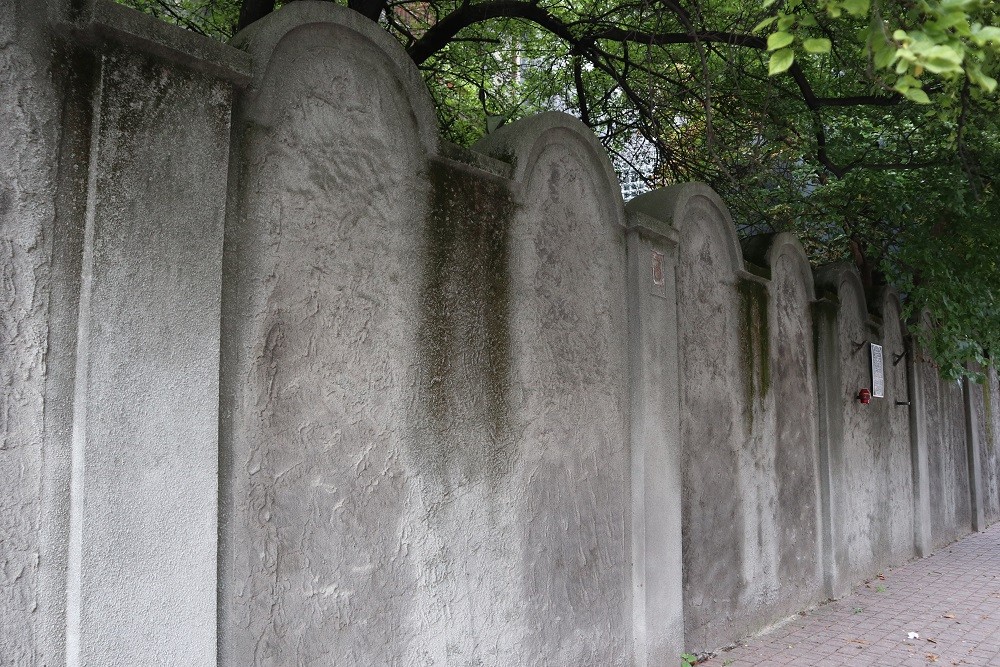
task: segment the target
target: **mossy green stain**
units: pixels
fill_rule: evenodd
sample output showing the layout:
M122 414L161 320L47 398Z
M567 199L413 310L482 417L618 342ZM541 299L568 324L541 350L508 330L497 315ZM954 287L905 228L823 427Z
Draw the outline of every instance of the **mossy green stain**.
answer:
M491 442L480 461L466 461L467 465L483 464L490 478L504 473L509 455L504 446L510 439L510 409L508 392L512 363L509 321L511 296L508 271L510 222L516 209L508 181L482 175L442 160L430 160L428 172L431 184L429 208L424 237L425 266L417 341L421 372L421 396L434 442L423 453L440 473L453 453L439 449L447 441L446 432L463 414L455 400L464 398L463 387L482 387L481 413L489 422L487 426ZM463 358L462 368L451 368L451 361L456 355ZM463 378L463 369L473 376Z
M766 285L750 280L740 280L737 285L740 299L741 329L740 333L741 349L744 367L747 418L752 425L755 405L755 401L763 402L770 388L771 373L770 346L770 335L768 323L768 311L769 297Z

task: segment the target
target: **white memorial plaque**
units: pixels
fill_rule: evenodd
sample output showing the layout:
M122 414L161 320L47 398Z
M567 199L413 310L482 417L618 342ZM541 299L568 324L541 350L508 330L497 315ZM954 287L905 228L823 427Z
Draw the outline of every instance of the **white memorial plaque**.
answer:
M872 343L871 346L872 396L882 398L885 390L884 381L883 350L882 346Z

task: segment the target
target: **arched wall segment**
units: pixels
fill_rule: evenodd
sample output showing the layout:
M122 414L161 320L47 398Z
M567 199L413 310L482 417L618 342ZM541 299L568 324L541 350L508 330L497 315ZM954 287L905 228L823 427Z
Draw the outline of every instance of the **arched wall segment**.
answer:
M621 186L607 152L600 143L595 134L578 119L566 113L553 111L543 113L518 121L484 137L474 146L474 150L512 164L514 170L512 176L516 182L525 183L531 179L545 152L553 147L562 150L575 145L580 152L580 157L592 165L594 187L600 192L599 198L602 214L624 227L624 205L621 193Z
M625 243L621 193L609 163L591 132L565 114L548 114L513 125L503 155L519 166L514 182L471 166L483 161L453 148L438 156L427 92L397 45L374 25L327 3L296 2L276 13L237 40L255 55L255 80L237 108L233 201L227 226L223 403L232 420L222 428L224 516L219 660L224 664L282 664L336 656L353 664L390 664L408 656L420 663L627 664L631 658L625 535L628 493Z
M762 262L770 271L769 291L770 391L773 396L773 441L775 538L777 545L774 567L780 584L770 616L776 619L793 614L800 609L817 603L824 599L821 539L821 515L820 468L818 438L818 399L812 306L815 296L812 271L800 242L792 234L782 233L769 238Z
M629 209L673 221L673 226L683 238L690 225L706 225L715 239L715 243L724 256L724 261L735 276L744 271L744 260L740 244L732 218L726 205L715 191L704 183L685 183L670 186L646 193L629 202Z
M428 565L408 554L421 553L433 537L407 523L421 495L409 470L415 447L407 417L418 398L417 337L425 219L430 201L425 153L434 146L425 91L412 92L413 71L400 65L405 56L375 24L365 24L349 10L326 3L300 1L259 21L252 32L237 39L254 57L254 82L237 102L224 261L222 406L227 416L222 425L219 660L224 665L259 665L338 660L354 664L380 664L439 649L428 635L436 620L420 620Z
M519 457L509 476L514 516L520 530L513 533L522 563L512 595L539 608L529 621L513 629L520 638L504 661L527 664L627 664L631 650L627 591L620 586L630 577L625 531L628 501L628 407L625 233L619 185L591 131L564 113L550 113L513 123L477 145L478 149L513 162L518 203L508 235L511 369L511 417Z
M629 202L629 209L672 221L679 240L677 267L683 485L684 608L686 645L696 648L727 644L822 598L822 572L814 556L819 550L819 490L815 423L800 417L815 413L814 368L811 315L814 288L807 261L799 243L786 234L751 240L746 247L765 272L771 269L771 281L747 271L731 217L715 192L702 184L686 184L644 194ZM780 425L779 419L791 410L796 418Z
M820 268L815 276L818 287L834 294L838 304L836 320L835 362L840 369L838 380L823 387L829 400L820 402L831 412L826 418L841 425L832 431L832 437L821 439L821 447L830 447L823 456L831 461L831 515L836 579L831 594L838 595L868 573L911 557L914 549L914 520L909 422L905 407L897 405L895 401L907 402L909 394L904 366L892 361L905 350L897 297L887 292L874 295L877 302L871 305L856 267L846 264L836 264ZM883 345L886 397L873 399L870 405L862 405L856 398L861 388L871 388L871 343Z
M432 100L419 71L397 41L375 23L361 16L357 12L333 3L316 0L298 0L284 6L281 10L253 23L233 38L232 45L249 53L252 58L252 82L248 92L260 101L261 106L254 105L250 112L255 121L268 122L268 112L281 105L269 103L267 91L261 97L261 86L267 79L279 44L293 32L299 33L311 25L334 33L334 39L359 39L389 65L394 79L400 87L400 99L409 106L420 142L428 154L436 153L440 143ZM342 72L349 73L349 67L341 67Z

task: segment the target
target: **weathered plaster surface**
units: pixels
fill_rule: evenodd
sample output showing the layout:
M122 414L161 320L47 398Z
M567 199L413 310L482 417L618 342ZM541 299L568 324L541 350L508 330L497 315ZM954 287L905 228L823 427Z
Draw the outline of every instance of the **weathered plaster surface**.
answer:
M906 346L902 312L898 295L890 289L883 289L877 297L876 310L882 321L882 340L886 389L884 403L885 414L884 439L887 450L885 480L888 486L885 510L889 532L888 536L889 544L886 556L893 566L913 558L915 528L913 478L911 469L910 430L907 401L911 398L907 381L905 359Z
M223 423L223 540L221 556L220 662L235 665L341 661L347 664L625 664L629 660L626 598L628 562L624 547L627 390L624 237L620 206L606 206L618 186L594 177L592 138L557 114L514 158L525 170L516 184L434 153L425 129L433 120L408 85L412 67L390 39L343 8L301 1L239 38L262 66L238 113L233 179L236 189L227 229L224 323ZM517 137L534 136L529 122L511 130Z
M962 386L960 382L948 381L941 378L936 367L930 363L921 363L921 372L926 399L932 544L936 548L949 544L968 532L971 526L971 509Z
M768 615L771 620L786 616L821 600L823 588L820 535L820 502L817 431L817 394L811 304L815 297L811 269L799 243L787 235L779 235L772 243L769 255L771 274L770 294L771 386L774 397L774 439L775 491L771 507L777 523L777 562L775 566L780 584L776 600Z
M813 297L812 277L802 249L788 237L761 239L748 245L771 279L744 272L732 222L714 193L692 192L687 205L674 220L679 232L678 277L684 477L684 533L685 635L689 647L708 648L730 643L821 598L822 578L819 557L819 493L815 409L816 399L810 304Z
M903 351L898 308L894 303L884 306L885 321L872 321L864 289L855 271L845 269L838 273L833 286L841 299L838 320L840 359L842 378L840 407L843 424L843 464L832 510L839 518L841 531L835 536L842 560L837 563L839 577L848 586L887 566L897 564L912 556L914 547L912 479L910 464L909 428L905 409L895 404L896 400L906 401L908 396L904 364L893 365L893 359ZM863 405L856 399L859 389L871 387L870 343L882 344L885 363L885 398L874 398L870 405Z
M986 524L991 525L1000 519L1000 449L998 445L1000 441L1000 387L995 369L989 367L983 384L976 387L976 399L974 403L977 410L977 423L980 429L980 440L981 469L983 472L983 495Z
M0 357L0 475L14 482L0 501L0 664L78 664L625 665L673 661L682 646L705 650L729 643L911 556L918 529L942 546L970 530L970 481L963 390L916 361L929 441L911 451L903 339L895 295L866 295L854 270L832 267L813 278L800 245L785 234L738 243L732 221L715 192L696 183L650 193L630 202L628 243L619 183L595 135L565 114L545 114L493 132L471 152L439 142L431 101L416 67L379 27L334 3L298 0L253 26L234 41L246 52L195 38L104 0L97 1L94 21L52 47L36 4L0 0L0 109L0 343L13 352ZM992 371L987 387L971 389L986 519L1000 519L999 387ZM868 379L868 341L885 347L887 396L864 408L853 398ZM76 18L85 2L53 0L51 17ZM230 87L249 80L229 132ZM913 479L929 491L921 497L914 515Z
M0 350L0 479L4 480L4 492L0 494L0 662L7 664L35 664L43 641L37 633L41 559L39 532L41 511L46 378L46 355L48 350L51 254L59 122L58 97L50 78L50 45L42 10L27 1L2 0L0 8L0 108L4 111L0 128Z
M513 664L628 664L630 656L627 599L629 568L624 531L628 499L628 408L625 234L617 182L604 177L597 165L606 166L606 158L595 150L593 136L576 121L561 115L548 115L510 127L509 134L532 137L541 125L545 132L516 148L515 161L524 171L523 204L513 222L510 245L512 381L510 390L520 459L512 475L520 557L511 567L517 573L520 602L530 607L518 621L521 642Z
M744 594L754 582L752 570L758 561L753 553L747 553L746 528L756 514L755 497L744 503L743 493L757 491L745 486L744 467L754 470L753 449L749 443L753 405L747 403L749 374L742 344L743 333L736 259L728 254L728 219L710 198L698 196L683 210L683 219L673 221L679 232L678 287L680 376L686 379L681 385L681 429L684 482L683 530L684 562L685 637L689 647L709 647L723 644L748 630L742 624L734 628L729 619L740 616Z
M445 642L413 643L422 615L445 612L420 605L420 590L447 576L453 564L428 552L427 532L407 520L411 514L433 514L408 471L407 415L415 408L420 305L422 226L429 196L421 145L408 139L418 131L393 63L361 35L332 21L300 24L287 10L269 18L293 31L269 53L250 47L256 61L268 64L238 108L233 178L239 189L228 217L224 329L223 405L229 418L223 425L223 541L221 555L220 662L228 665L258 665L342 661L346 664L420 664L422 650L435 651Z
M132 52L107 46L103 56L90 167L91 173L80 304L74 420L67 632L70 664L211 664L214 650L219 328L224 181L229 137L230 87Z

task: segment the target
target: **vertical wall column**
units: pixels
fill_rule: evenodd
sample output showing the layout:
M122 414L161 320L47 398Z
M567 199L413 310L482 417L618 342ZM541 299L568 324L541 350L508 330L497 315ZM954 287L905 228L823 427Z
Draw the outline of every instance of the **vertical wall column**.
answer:
M985 514L983 483L984 479L981 460L978 417L973 397L974 393L970 380L967 375L963 380L963 401L965 417L966 444L968 461L969 487L971 510L971 527L974 532L984 531L987 527Z
M829 296L819 299L814 305L814 326L819 414L819 464L821 499L822 553L825 594L830 598L836 599L848 592L851 583L839 577L840 565L847 559L844 553L841 491L840 486L844 471L843 450L844 437L841 405L842 395L842 375L837 324L839 303Z
M929 463L924 390L920 374L917 369L917 356L919 349L914 336L908 336L906 343L906 370L909 400L909 419L914 505L914 546L917 557L928 557L932 550Z
M629 343L631 388L631 451L633 582L633 622L636 665L657 665L675 662L685 647L682 590L682 481L678 371L678 334L676 282L675 278L677 235L668 224L638 212L628 214Z
M79 307L72 441L66 633L68 665L215 664L216 635L218 451L221 267L232 84L163 59L167 43L180 32L130 10L101 4L107 23L91 25L92 35L115 36L114 43L99 43L100 73L95 92Z

